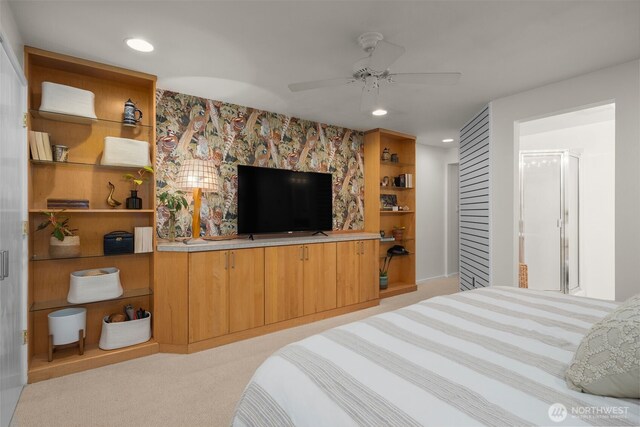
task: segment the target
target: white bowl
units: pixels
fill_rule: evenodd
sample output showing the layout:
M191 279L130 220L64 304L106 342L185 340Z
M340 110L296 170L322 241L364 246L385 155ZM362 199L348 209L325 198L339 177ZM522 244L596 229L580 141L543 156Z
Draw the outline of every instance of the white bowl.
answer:
M70 284L67 301L73 304L78 304L112 299L121 296L123 293L119 275L119 269L112 267L77 271L70 273ZM94 275L95 272L100 272L100 275Z
M107 323L109 316L104 316L102 324L102 330L99 343L99 347L104 350L110 350L130 346L148 341L151 337L151 315L148 311L149 315L146 318L121 322L111 323Z
M79 331L84 330L84 336L86 336L86 308L78 307L73 308L69 308L58 310L48 314L49 335L53 335L53 345L64 345L79 341Z

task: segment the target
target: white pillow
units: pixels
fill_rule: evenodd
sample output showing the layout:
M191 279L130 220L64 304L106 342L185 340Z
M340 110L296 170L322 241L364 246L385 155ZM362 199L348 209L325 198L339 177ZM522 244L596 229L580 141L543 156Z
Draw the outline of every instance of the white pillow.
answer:
M582 340L565 375L566 382L570 389L598 395L623 398L640 398L640 294L632 297L592 327Z

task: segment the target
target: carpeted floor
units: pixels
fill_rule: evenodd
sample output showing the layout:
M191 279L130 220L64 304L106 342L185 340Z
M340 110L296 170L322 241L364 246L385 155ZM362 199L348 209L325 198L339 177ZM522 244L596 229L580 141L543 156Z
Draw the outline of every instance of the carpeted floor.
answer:
M19 427L34 426L132 426L228 426L238 399L255 370L268 356L281 347L330 328L358 320L376 314L396 309L435 296L457 292L458 280L456 276L450 278L434 279L419 286L416 292L382 300L380 306L297 327L189 355L180 355L163 353L29 385L23 391L12 424Z

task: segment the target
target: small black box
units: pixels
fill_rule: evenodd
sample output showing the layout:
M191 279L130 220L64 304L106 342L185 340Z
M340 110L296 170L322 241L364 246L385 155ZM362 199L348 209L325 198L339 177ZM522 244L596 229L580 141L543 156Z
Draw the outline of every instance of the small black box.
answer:
M132 233L124 231L114 231L104 235L104 255L114 255L134 253L134 236Z

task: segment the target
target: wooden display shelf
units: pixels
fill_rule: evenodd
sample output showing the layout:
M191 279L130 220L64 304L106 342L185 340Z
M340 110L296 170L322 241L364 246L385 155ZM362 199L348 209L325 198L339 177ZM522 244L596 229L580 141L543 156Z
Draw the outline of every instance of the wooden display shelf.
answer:
M142 288L138 289L125 290L121 296L106 300L74 304L64 300L46 301L34 302L29 311L38 311L62 308L79 306L83 306L100 303L121 300L143 296L152 295L152 290L149 288Z
M30 259L32 261L39 261L62 260L76 259L87 258L101 258L106 257L108 258L118 256L125 256L148 255L152 255L154 252L136 253L125 253L105 255L103 252L98 253L87 252L89 253L83 253L79 256L65 257L53 257L47 254L42 256L32 255Z
M413 190L416 188L414 187L405 187L385 186L380 186L380 188L381 192L388 191L396 191Z
M46 353L42 354L37 354L32 357L28 374L28 382L32 383L44 380L87 370L157 353L159 348L158 343L152 338L151 340L137 345L109 351L99 349L96 344L86 346L83 355L79 355L75 346L54 351L52 362L48 362Z
M412 163L399 162L383 161L382 162L381 160L380 164L386 166L405 167L412 167L416 165Z
M381 299L415 291L417 288L417 284L412 284L400 282L394 283L389 283L387 289L381 289L379 295Z
M396 214L394 215L402 214L406 214L415 213L415 211L413 210L394 211L386 210L381 210L380 213L381 215Z
M116 213L120 214L133 213L131 214L140 213L155 213L155 209L124 209L120 208L112 209L62 209L58 208L46 209L29 209L29 213L57 212L72 213Z
M415 241L415 238L403 238L398 241L399 240L380 241L380 244L391 244L401 242Z
M78 166L99 168L103 169L124 170L137 170L143 168L140 166L126 166L104 165L94 163L73 161L59 162L52 161L38 160L31 159L30 161L32 165L37 166L63 167L66 166Z
M93 118L60 113L46 112L31 109L30 113L33 118L53 121L86 125L91 125L95 123L106 123L131 128L145 128L151 130L154 128L148 125L138 124L133 126L129 125L125 125L122 121L119 121L102 118L93 119Z

